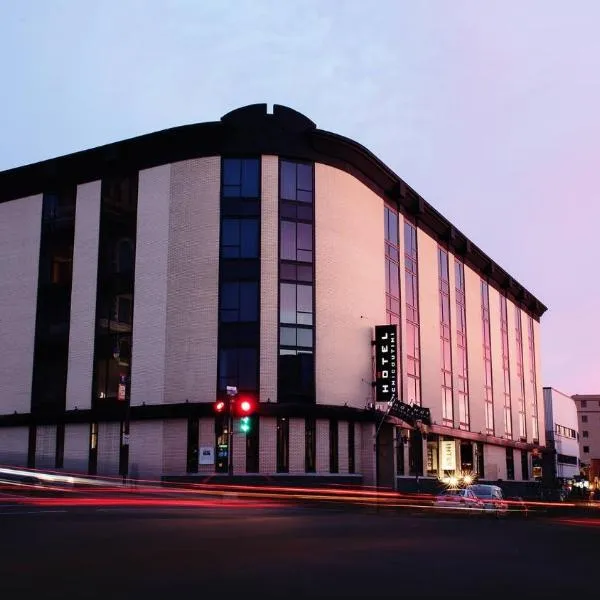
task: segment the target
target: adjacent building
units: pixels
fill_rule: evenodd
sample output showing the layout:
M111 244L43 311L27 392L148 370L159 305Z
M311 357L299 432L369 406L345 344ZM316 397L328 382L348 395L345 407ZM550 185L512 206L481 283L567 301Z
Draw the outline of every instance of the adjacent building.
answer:
M580 440L579 427L576 403L573 398L550 387L543 387L546 434L547 455L550 459L545 462L550 472L544 474L546 479L555 481L558 485L566 485L580 475Z
M581 460L587 472L589 483L597 490L600 486L600 394L577 394L572 397L577 407L578 425L580 434L579 439Z
M545 444L540 367L540 318L547 308L377 158L357 142L320 129L306 117L283 106L254 105L235 110L217 121L167 130L0 173L0 353L0 462L113 476L160 477L228 473L231 454L223 451L228 423L212 408L230 386L259 403L248 432L233 434L233 475L331 479L393 486L468 470L484 480L532 481L532 455ZM393 383L401 403L429 408L432 424L403 420L377 411L374 331L380 325L390 325L396 337Z

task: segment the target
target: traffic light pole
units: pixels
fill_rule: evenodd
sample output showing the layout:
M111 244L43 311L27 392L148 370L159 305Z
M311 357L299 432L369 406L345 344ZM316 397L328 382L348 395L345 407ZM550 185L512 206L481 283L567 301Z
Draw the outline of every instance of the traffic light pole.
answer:
M234 403L238 392L237 387L232 386L228 386L227 389L228 401L227 405L228 413L228 474L231 478L234 472L233 469L233 437L234 415Z

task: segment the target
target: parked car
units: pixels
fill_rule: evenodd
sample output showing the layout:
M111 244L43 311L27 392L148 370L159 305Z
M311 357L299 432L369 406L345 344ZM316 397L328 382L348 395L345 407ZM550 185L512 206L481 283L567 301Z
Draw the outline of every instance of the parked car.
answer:
M439 494L436 498L434 506L441 509L468 510L480 511L482 507L480 502L476 495L469 489L448 489Z
M480 507L484 512L494 514L497 516L503 516L507 514L509 509L508 504L503 495L503 493L500 487L493 485L477 484L475 485L469 486L468 490L474 494L480 503Z

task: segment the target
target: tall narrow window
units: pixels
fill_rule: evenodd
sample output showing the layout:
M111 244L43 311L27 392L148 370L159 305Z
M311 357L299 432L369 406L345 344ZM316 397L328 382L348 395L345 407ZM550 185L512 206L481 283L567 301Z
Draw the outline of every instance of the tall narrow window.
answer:
M94 386L94 407L111 406L125 412L129 400L133 335L133 319L137 217L138 173L107 177L102 181L100 219L96 319ZM123 465L125 472L128 465Z
M408 404L421 404L420 365L419 305L418 300L418 263L417 232L416 227L411 223L405 220L404 227L405 264L406 302L406 351L408 391L406 400Z
M502 348L503 387L504 395L503 409L504 419L504 436L510 440L512 437L512 414L511 393L510 370L510 362L508 332L508 322L507 299L504 295L500 295L501 338Z
M278 417L276 423L276 466L277 472L285 473L289 472L289 420L285 417Z
M484 378L484 398L485 420L485 429L487 435L494 435L494 418L493 395L492 368L491 343L490 336L489 290L487 282L481 280L481 298L482 318L483 340Z
M538 443L539 439L538 409L537 402L537 388L536 363L534 333L534 326L533 319L530 315L528 318L528 346L530 358L529 362L530 372L530 382L532 389L531 415L532 437L534 443Z
M260 329L259 325L260 299L260 158L223 157L221 165L220 235L217 391L219 397L224 398L228 386L236 387L239 392L258 398ZM228 425L226 419L216 418L217 472L228 472L229 462L226 429ZM246 437L246 472L252 472L258 468L258 417L255 418Z
M457 384L459 419L459 428L465 430L469 430L470 426L469 394L468 375L467 336L465 289L465 281L464 266L462 262L455 260L455 276L456 310L457 360L456 370L457 374Z
M257 414L250 416L250 431L246 435L246 473L259 473L259 452L260 430L260 418Z
M354 475L356 466L355 463L355 424L352 420L348 424L348 472Z
M88 468L89 474L94 475L97 473L98 440L98 423L93 421L90 425L90 443L89 447Z
M529 479L529 458L527 450L522 450L521 453L522 481L523 479L524 481Z
M448 254L445 249L438 247L439 289L440 323L440 348L441 380L442 414L443 424L452 427L454 421L453 412L452 360L451 355L450 301L449 290L449 267Z
M199 421L198 417L191 417L188 419L187 434L187 473L198 473L199 455Z
M522 441L526 440L527 433L526 424L525 386L524 363L523 337L522 330L522 324L521 311L519 307L515 305L515 323L516 345L516 356L517 376L519 380L518 399L519 423L519 436Z
M330 473L338 473L339 469L339 449L338 426L338 421L334 420L330 420L329 425L329 457Z
M514 469L514 453L513 448L507 446L506 451L506 462L507 476L507 480L515 480Z
M400 273L399 269L400 253L399 244L398 213L393 209L386 206L384 210L385 255L386 306L387 324L396 324L400 331L400 284L399 279Z
M305 472L312 473L316 471L316 423L315 419L311 417L307 417L305 421Z
M314 346L314 249L314 205L313 164L280 160L280 186L279 207L280 211L279 278L280 282L279 295L279 345L278 402L315 403Z
M43 194L38 280L31 404L31 412L60 413L65 409L71 298L76 192L75 185L56 192Z

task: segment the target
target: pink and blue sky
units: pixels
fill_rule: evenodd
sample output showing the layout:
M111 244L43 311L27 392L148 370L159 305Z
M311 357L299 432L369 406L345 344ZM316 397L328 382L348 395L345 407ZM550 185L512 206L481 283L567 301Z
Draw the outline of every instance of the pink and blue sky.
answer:
M98 0L6 0L0 4L0 170L181 124L217 119L232 108L255 102L279 103L295 108L324 128L350 137L367 146L510 273L550 307L542 321L542 382L570 394L600 392L600 251L597 238L600 221L600 3L593 0L558 1L554 0L380 0L376 1L320 0Z

